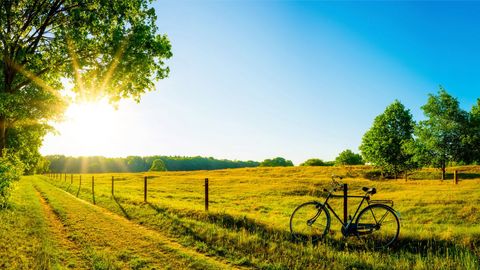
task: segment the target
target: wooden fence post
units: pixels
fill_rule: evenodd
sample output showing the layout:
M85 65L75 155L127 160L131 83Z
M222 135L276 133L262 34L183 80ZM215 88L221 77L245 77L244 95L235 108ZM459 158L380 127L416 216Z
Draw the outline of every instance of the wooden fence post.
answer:
M112 176L111 181L111 192L113 198L114 196L114 176Z
M94 184L94 176L92 176L92 197L94 206L96 204L95 199Z
M73 184L73 174L71 174L71 178L70 181L71 179L71 184Z
M347 184L343 184L344 202L344 220L345 226L347 225L348 221L348 193L348 186Z
M209 209L209 182L208 178L205 178L205 211L208 211Z
M81 187L81 183L82 183L81 179L81 175L79 175L79 187L77 192L76 197L78 197Z
M458 185L456 184L458 184L458 172L456 169L454 172L454 184Z
M144 202L147 202L147 176L144 176Z

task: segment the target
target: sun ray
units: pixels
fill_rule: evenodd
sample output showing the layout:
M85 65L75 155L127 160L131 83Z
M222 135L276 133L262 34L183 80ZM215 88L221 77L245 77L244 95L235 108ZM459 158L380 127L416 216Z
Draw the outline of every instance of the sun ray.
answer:
M115 53L114 57L113 57L109 67L103 79L102 83L100 87L101 91L104 91L111 79L115 70L118 65L119 64L124 52L125 52L125 48L128 42L128 38L127 38L123 40Z
M78 87L81 92L84 91L84 86L82 77L78 63L78 59L74 49L74 45L70 39L67 39L67 45L68 51L72 60L72 64L75 76L75 79L78 85Z
M45 82L44 80L32 73L27 70L22 66L14 62L12 62L12 66L16 69L15 70L19 72L30 80L38 86L45 90L54 94L54 95L58 95L58 91L57 91Z

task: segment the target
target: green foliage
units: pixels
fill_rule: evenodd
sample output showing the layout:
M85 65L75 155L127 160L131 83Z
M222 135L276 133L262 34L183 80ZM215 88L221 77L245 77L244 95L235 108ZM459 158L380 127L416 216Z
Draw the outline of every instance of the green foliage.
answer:
M311 158L313 159L309 159L299 165L302 166L330 166L332 165L328 163L323 161L323 160L316 158Z
M450 95L441 86L437 96L430 93L427 103L422 108L427 119L419 122L415 132L416 137L415 158L424 164L433 166L442 169L442 179L445 179L445 168L449 162L459 162L466 159L465 142L467 140L468 120L468 116L466 112L460 108L458 100Z
M471 110L468 114L468 127L467 134L464 141L465 145L464 150L466 152L466 156L464 157L464 161L472 163L480 164L480 99L477 99L477 103L473 106Z
M42 144L42 140L47 131L52 129L48 125L38 124L32 124L30 125L23 125L11 128L8 131L7 145L11 153L13 153L18 156L24 165L24 170L25 174L32 174L45 172L43 163L45 162L39 151L39 149Z
M105 96L114 103L123 98L131 98L137 101L144 92L154 90L154 81L167 77L169 70L164 61L172 56L170 42L166 36L158 34L155 11L149 7L150 0L121 0L111 1L93 0L79 1L68 0L64 1L3 1L0 11L0 77L0 156L2 150L8 147L25 161L27 173L34 173L39 158L38 151L39 143L49 128L49 121L60 119L66 107L67 102L60 94L65 79L74 85L73 89L76 99L89 100Z
M19 180L23 172L23 165L20 161L18 157L12 154L8 153L4 150L4 154L3 157L0 157L0 208L4 208L8 205L8 201L10 194L10 188L13 181Z
M128 170L130 172L141 172L146 171L148 167L146 163L142 157L138 156L129 156L126 158Z
M51 172L82 173L120 172L137 172L146 171L152 167L154 160L160 159L165 163L166 170L171 171L213 170L231 168L256 167L260 163L253 161L242 161L220 160L209 157L205 157L155 156L144 157L132 156L125 158L107 158L98 156L90 157L68 157L61 155L53 155L45 157L50 164L49 169Z
M345 150L338 155L335 160L335 165L361 165L365 164L360 154L357 154L348 149L346 150Z
M360 148L362 154L365 160L380 168L387 174L393 174L396 178L398 173L406 171L415 166L412 160L412 155L407 146L412 143L415 124L412 116L409 110L404 107L404 105L396 100L386 108L384 112L376 117L371 128L364 134Z
M289 160L287 160L281 157L275 157L277 158L270 159L266 159L258 165L261 167L284 167L293 166L293 162Z
M154 160L153 160L152 164L149 170L150 171L165 171L167 170L164 162L160 159L156 159Z

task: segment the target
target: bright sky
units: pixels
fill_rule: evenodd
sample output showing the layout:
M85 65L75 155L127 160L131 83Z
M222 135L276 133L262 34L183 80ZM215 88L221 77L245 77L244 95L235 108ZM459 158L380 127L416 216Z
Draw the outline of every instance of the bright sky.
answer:
M375 116L382 112L388 104L398 99L411 111L417 120L422 119L421 106L426 102L428 93L436 93L439 83L460 100L463 109L469 110L480 95L480 52L480 2L416 2L384 1L380 2L266 1L189 1L171 0L155 2L160 32L167 34L172 42L174 57L168 62L171 69L171 77L157 83L157 91L145 95L139 104L128 101L122 103L117 111L105 104L75 105L68 110L66 121L56 125L60 135L48 135L41 150L43 154L123 156L132 155L198 155L241 160L259 160L279 156L293 160L296 164L313 157L332 161L339 152L349 148L357 152L363 134L371 125Z

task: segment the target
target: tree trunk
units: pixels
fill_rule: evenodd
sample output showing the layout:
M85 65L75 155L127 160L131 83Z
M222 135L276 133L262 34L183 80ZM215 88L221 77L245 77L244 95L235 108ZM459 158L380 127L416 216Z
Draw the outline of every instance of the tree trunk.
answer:
M1 116L0 117L0 157L3 157L4 151L4 150L6 147L6 125L7 125L5 117Z

